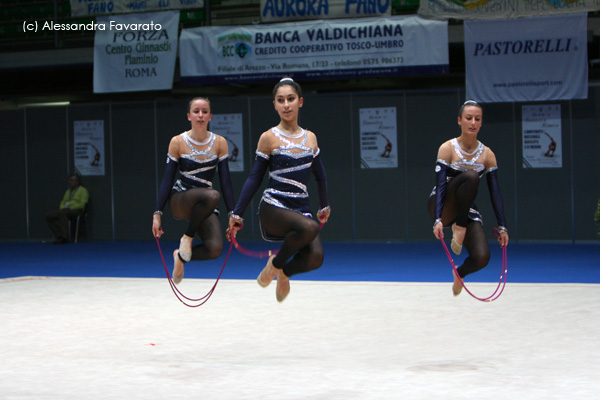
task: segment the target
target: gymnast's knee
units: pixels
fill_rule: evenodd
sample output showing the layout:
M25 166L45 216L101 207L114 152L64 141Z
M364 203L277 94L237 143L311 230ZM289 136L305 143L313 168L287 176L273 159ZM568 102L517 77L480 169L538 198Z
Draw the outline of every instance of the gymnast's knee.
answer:
M475 271L478 271L482 269L488 265L490 259L490 255L489 251L484 251L486 252L479 252L474 254L470 254L469 256L472 260Z
M213 260L211 259L216 259L220 257L222 253L223 249L223 244L222 242L210 240L205 242L204 245L207 254L207 258Z
M300 231L311 241L319 234L319 226L315 221L310 219L306 219L305 223L300 227Z
M308 255L307 270L310 271L315 270L321 267L323 263L324 259L324 254L322 249L320 250L314 250Z
M209 190L207 194L206 200L210 205L211 203L211 207L216 207L218 204L220 200L220 193L216 190Z
M464 172L460 175L463 175L463 179L470 184L473 184L478 185L480 180L478 172L474 170L469 170Z

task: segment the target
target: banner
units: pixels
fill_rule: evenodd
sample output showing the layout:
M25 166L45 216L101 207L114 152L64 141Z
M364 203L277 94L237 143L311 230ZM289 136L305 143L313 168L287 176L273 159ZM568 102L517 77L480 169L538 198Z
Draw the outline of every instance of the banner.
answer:
M385 108L364 108L359 110L361 150L361 168L393 168L398 167L397 123L395 106Z
M600 1L596 0L586 1L568 0L449 0L420 0L418 15L425 18L446 20L451 19L502 19L522 17L530 17L577 13L600 10Z
M401 17L309 21L281 24L228 27L204 27L183 30L180 37L180 57L182 84L230 83L278 79L285 75L309 79L331 79L373 77L436 73L448 73L448 30L446 21L428 21L415 16Z
M522 112L523 154L523 168L562 168L562 147L561 106L557 104L551 105L522 105Z
M172 88L177 51L177 38L179 18L179 11L166 11L168 12L135 14L97 18L98 27L95 34L94 57L94 93L126 92L133 91L158 90L168 90Z
M391 0L378 0L374 1L356 0L323 0L319 1L301 0L260 0L260 16L262 22L280 22L294 20L308 20L337 18L391 16Z
M71 12L71 16L91 16L111 14L130 13L136 13L152 11L161 11L192 8L200 8L204 7L204 0L139 0L135 1L129 0L70 0Z
M101 176L105 175L104 129L104 120L91 120L89 121L74 121L74 166L81 176Z
M548 100L587 98L588 84L587 41L587 14L572 14L572 15L531 18L521 18L512 20L464 21L466 86L466 96L480 102L518 102Z

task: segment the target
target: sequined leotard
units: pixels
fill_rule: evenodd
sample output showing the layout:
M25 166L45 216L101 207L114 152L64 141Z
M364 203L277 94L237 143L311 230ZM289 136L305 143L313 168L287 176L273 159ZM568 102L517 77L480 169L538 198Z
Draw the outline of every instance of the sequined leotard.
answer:
M466 153L460 147L456 138L452 138L451 143L455 152L461 160L459 161L455 161L449 164L444 160L438 159L436 163L444 165L447 167L446 183L448 183L458 175L466 171L473 170L477 172L480 179L487 173L497 169L496 166L486 170L484 164L477 162L484 151L485 147L480 141L477 147L472 153ZM468 215L471 220L482 222L482 217L475 204L473 203L470 208ZM437 187L434 187L429 197L435 196ZM468 161L465 157L465 155L470 156L474 157ZM440 166L436 165L436 172L439 170Z
M186 132L180 135L190 150L190 153L181 154L179 160L175 159L172 155L168 155L172 160L179 163L179 169L181 178L174 183L172 190L179 192L184 191L196 187L208 187L212 188L212 182L214 177L217 164L222 160L228 157L227 154L220 158L216 154L211 152L215 142L216 136L214 133L210 132L208 140L202 143L197 142L190 138ZM209 145L206 149L201 151L196 149L193 145L200 146Z
M257 156L269 160L269 182L268 187L263 193L261 200L274 206L299 212L308 217L312 217L307 186L310 176L312 162L319 152L314 152L313 148L305 146L308 138L307 133L303 128L299 136L303 138L300 143L295 143L285 138L281 131L276 128L271 128L274 134L283 144L271 152L270 156L257 151Z
M228 153L219 158L217 154L211 152L214 146L217 136L211 131L207 140L203 143L197 142L190 138L186 131L185 132L179 135L190 150L190 153L180 154L179 159L168 153L165 172L160 186L155 210L161 214L172 193L185 191L194 188L207 188L212 189L212 183L217 166L219 167L220 188L227 210L231 211L234 206L233 191L230 178L228 164ZM193 146L208 146L203 150L198 150ZM181 176L179 180L174 181L178 170ZM214 212L218 214L218 210Z

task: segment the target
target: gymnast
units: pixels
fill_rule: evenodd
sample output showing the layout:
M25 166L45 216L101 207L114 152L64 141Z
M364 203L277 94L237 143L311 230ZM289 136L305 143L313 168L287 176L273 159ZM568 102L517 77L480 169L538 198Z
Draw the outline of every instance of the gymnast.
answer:
M225 138L207 130L212 117L210 101L206 98L196 97L189 102L187 117L191 124L191 129L173 137L170 142L166 161L167 165L160 187L153 219L152 230L155 237L160 237L163 233L161 219L165 205L168 201L171 212L176 219L189 221L187 229L181 238L179 248L173 251L174 267L172 275L175 283L180 283L184 274L184 263L191 261L199 261L219 258L223 249L223 241L217 207L220 200L220 193L212 188L216 167L218 166L220 186L226 208L230 214L235 204L228 162L228 146ZM193 246L193 240L197 233L203 242ZM180 177L175 183L176 173L179 169Z
M479 142L477 137L482 124L482 108L476 101L468 100L461 106L458 116L458 124L461 130L460 136L447 141L440 146L435 169L436 173L436 184L428 200L428 207L430 214L435 221L433 227L434 236L438 239L443 239L443 228L451 225L452 233L451 249L456 255L461 254L463 244L469 254L462 265L456 269L461 279L480 270L488 264L490 256L489 246L482 225L482 217L474 202L477 195L480 178L486 175L489 193L498 224L498 241L503 248L508 244L509 238L505 220L503 202L498 183L496 157L490 148ZM458 296L462 290L461 280L455 275L452 289L454 296Z
M326 223L330 215L330 209L328 201L326 176L315 134L300 127L298 123L299 111L304 101L300 86L290 78L286 77L276 84L273 91L274 107L280 118L279 124L263 133L259 138L254 166L242 189L238 202L229 220L228 238L235 237L237 231L243 227L243 213L259 187L268 167L270 180L267 188L263 193L259 206L259 217L262 236L266 241L283 241L281 247L277 255L270 256L266 265L257 278L258 285L266 287L277 277L276 298L279 303L286 298L290 290L289 278L295 274L304 273L319 268L323 262L323 248L319 233L319 225L312 217L307 186L311 171L315 177L319 194L320 208L316 216L321 223Z

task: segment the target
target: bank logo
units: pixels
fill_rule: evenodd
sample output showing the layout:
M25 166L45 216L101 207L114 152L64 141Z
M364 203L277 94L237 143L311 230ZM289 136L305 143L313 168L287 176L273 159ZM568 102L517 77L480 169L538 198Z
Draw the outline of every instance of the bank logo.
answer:
M230 58L235 57L244 58L251 52L251 48L248 43L252 43L252 35L248 34L233 32L235 33L229 33L218 37L218 45L221 49L221 54L223 58Z
M235 52L240 58L244 58L250 51L250 47L245 43L244 42L236 44L235 51Z

